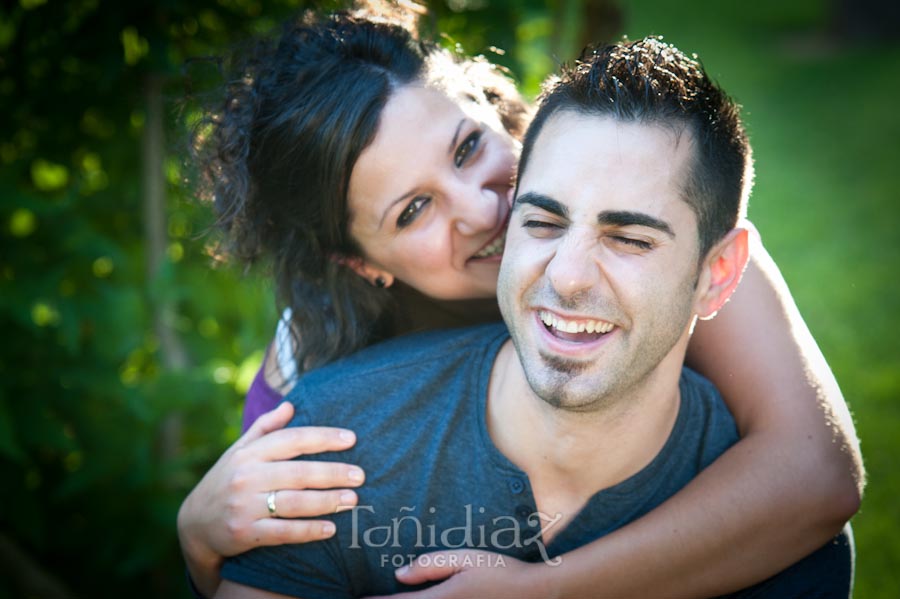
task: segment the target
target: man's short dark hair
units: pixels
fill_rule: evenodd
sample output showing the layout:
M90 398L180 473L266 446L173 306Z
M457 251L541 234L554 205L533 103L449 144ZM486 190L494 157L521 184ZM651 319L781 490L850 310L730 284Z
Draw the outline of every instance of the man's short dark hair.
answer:
M739 107L712 81L698 62L659 38L651 37L632 42L622 42L600 48L587 48L578 60L545 86L538 111L525 136L519 169L519 180L525 172L533 145L547 119L561 110L592 116L608 116L620 121L654 124L692 133L696 148L690 171L684 183L683 197L695 212L697 219L701 260L715 243L734 227L744 211L753 179L751 149L739 115Z

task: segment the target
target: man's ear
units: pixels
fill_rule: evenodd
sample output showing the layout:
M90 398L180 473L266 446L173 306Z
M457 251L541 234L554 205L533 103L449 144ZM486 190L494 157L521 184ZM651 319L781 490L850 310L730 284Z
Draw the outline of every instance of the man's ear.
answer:
M332 256L334 261L351 269L358 275L366 280L373 286L380 288L387 288L394 284L394 277L386 271L372 265L363 258L358 256Z
M700 319L711 319L727 301L737 287L749 259L748 230L741 228L734 228L710 250L702 265L698 280L697 295L695 301L695 312Z

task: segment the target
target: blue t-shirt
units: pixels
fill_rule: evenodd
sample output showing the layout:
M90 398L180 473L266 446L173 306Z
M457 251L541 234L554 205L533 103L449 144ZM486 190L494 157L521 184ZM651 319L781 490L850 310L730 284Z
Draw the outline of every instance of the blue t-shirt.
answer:
M686 368L680 380L681 402L675 424L664 447L649 465L623 482L595 494L565 528L545 547L540 534L541 526L552 526L555 516L538 514L528 477L495 447L485 424L488 385L494 360L509 333L502 324L400 337L305 375L287 398L297 407L293 425L341 426L356 431L358 443L347 452L319 454L298 459L354 462L366 470L366 484L358 490L359 504L355 509L329 516L337 525L337 535L323 542L259 548L225 561L222 578L275 592L312 599L388 594L412 589L397 582L393 571L418 555L446 548L479 548L528 561L553 561L561 554L588 543L644 515L679 490L738 439L735 423L712 384ZM498 557L479 565L498 565Z

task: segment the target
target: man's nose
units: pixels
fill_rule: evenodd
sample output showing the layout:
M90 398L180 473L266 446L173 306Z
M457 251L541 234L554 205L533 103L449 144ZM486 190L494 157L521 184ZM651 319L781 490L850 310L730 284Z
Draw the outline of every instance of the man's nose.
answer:
M546 275L554 289L561 297L571 297L585 291L589 291L600 283L601 270L595 259L593 249L593 236L585 232L576 232L570 230L560 241L552 258L546 268Z
M493 230L497 226L498 210L498 202L505 201L494 189L473 184L466 184L455 187L452 191L452 196L450 200L456 230L462 235L471 236Z

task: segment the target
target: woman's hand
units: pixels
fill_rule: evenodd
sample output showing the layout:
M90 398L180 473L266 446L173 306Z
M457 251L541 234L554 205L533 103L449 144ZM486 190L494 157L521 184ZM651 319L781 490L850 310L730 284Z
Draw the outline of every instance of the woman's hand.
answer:
M527 563L508 556L486 551L469 549L439 551L420 555L412 563L397 570L396 575L399 582L408 585L414 585L447 579L442 583L424 590L393 595L397 599L460 599L472 597L515 597L519 599L548 599L554 596L554 587L547 583L547 564ZM367 599L380 599L375 596Z
M259 418L221 457L183 502L178 515L179 538L190 574L199 592L212 597L219 583L219 569L224 558L261 546L316 541L331 537L335 531L333 523L326 520L295 519L318 516L356 505L357 494L348 488L362 485L365 473L358 467L342 463L291 460L298 455L344 450L355 444L355 435L350 431L335 428L317 427L283 428L293 416L293 406L287 402ZM270 503L276 508L275 514L270 514Z

